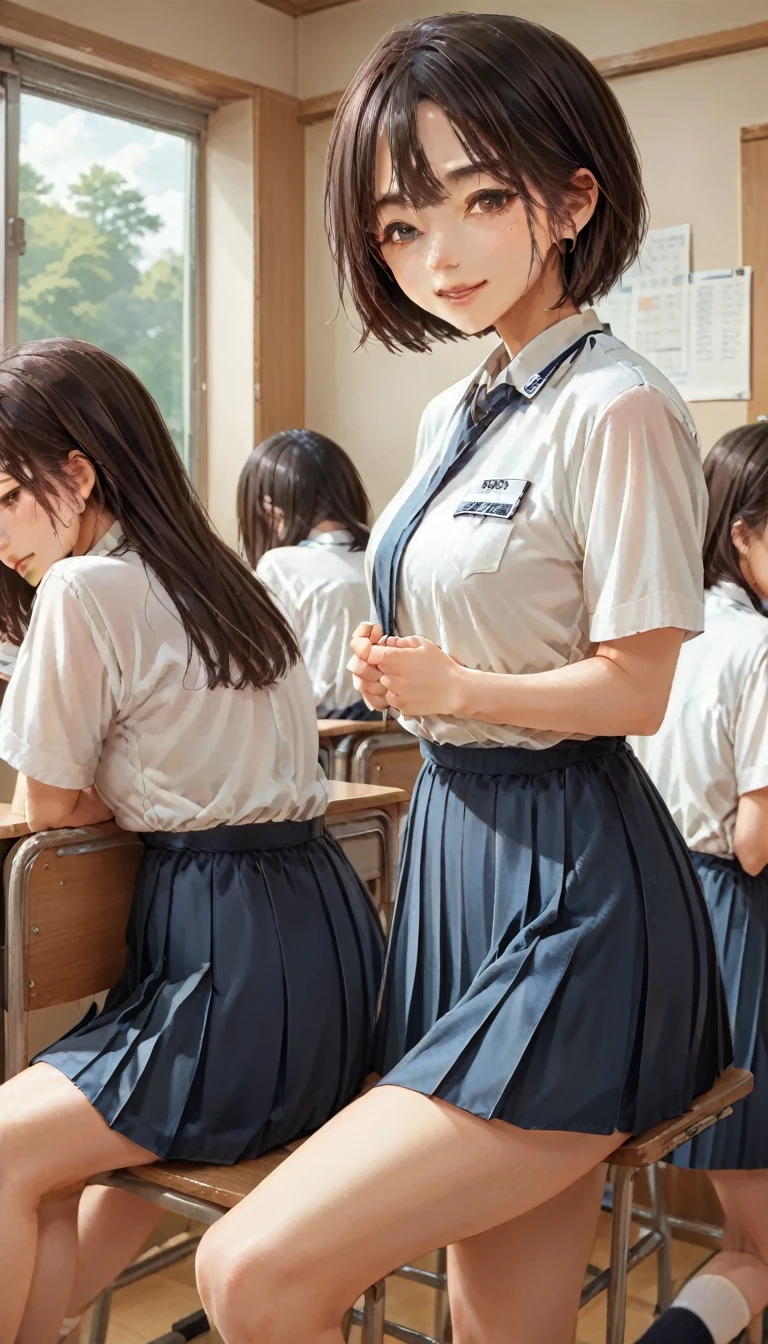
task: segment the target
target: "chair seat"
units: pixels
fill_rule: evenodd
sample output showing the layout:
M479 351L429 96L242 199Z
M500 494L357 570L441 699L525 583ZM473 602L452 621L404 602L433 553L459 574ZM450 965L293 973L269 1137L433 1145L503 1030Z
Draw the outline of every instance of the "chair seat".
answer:
M199 1164L183 1161L159 1162L144 1166L129 1168L130 1175L144 1182L225 1208L234 1207L285 1161L304 1140L299 1140L283 1147L274 1149L254 1160L245 1160L233 1165Z
M233 1165L200 1164L184 1161L157 1162L127 1169L127 1174L138 1180L206 1202L221 1208L232 1208L248 1195L307 1140L299 1139L271 1150L256 1159L242 1161ZM363 1095L377 1084L378 1075L370 1074L359 1095Z
M731 1112L733 1104L747 1096L752 1091L754 1080L749 1071L732 1067L724 1072L709 1091L695 1099L689 1111L674 1119L663 1122L628 1140L612 1154L610 1160L613 1165L641 1168L652 1165Z
M221 1208L232 1208L250 1193L305 1141L301 1139L270 1151L257 1159L245 1160L230 1166L179 1161L161 1162L129 1169L132 1176L153 1185L202 1200ZM754 1083L749 1071L730 1068L717 1081L710 1091L696 1099L689 1111L673 1120L664 1122L625 1142L611 1157L612 1164L637 1168L651 1165L729 1112L733 1104L748 1095ZM372 1074L366 1081L363 1093L375 1084L376 1077Z

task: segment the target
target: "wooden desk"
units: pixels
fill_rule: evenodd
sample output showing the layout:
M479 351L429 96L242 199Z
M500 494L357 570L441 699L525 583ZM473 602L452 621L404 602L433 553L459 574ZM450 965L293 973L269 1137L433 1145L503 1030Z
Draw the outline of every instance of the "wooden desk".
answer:
M0 803L0 841L16 839L29 833L29 828L25 819L12 811L10 803Z
M318 730L321 742L351 735L367 735L389 731L392 721L375 720L367 721L332 719L318 719Z
M388 809L407 807L409 800L409 795L405 790L393 787L384 788L374 785L349 783L338 781L330 781L330 799L326 815L330 824L340 816L368 809L372 806Z

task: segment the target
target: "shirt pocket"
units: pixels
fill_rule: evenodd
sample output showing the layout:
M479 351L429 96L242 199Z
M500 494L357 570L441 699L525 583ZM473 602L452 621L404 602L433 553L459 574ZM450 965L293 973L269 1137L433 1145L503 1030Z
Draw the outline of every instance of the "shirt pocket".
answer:
M498 571L511 535L514 519L499 519L488 517L463 516L451 519L451 526L446 535L446 559L465 579L478 574L494 574Z

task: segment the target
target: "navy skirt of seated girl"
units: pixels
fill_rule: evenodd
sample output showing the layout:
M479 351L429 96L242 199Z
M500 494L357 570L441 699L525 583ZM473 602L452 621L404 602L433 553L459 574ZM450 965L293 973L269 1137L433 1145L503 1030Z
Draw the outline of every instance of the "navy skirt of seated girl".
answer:
M416 785L406 832L376 1054L383 1081L443 1099L481 1118L497 1118L523 1128L605 1134L634 1133L684 1112L732 1060L729 1029L708 911L686 847L653 785L623 739L603 738L544 749L458 747L422 744L426 761Z
M314 1131L357 1094L369 1070L372 1031L383 960L383 936L368 893L320 819L308 822L263 823L184 833L141 835L144 845L129 922L127 968L100 1013L93 1012L72 1031L36 1057L69 1076L113 1129L160 1157L232 1164Z
M754 876L747 874L736 859L693 852L692 859L701 882L711 915L732 1025L735 1064L752 1072L755 1088L747 1098L733 1109L733 1113L669 1156L667 1160L680 1166L708 1170L751 1170L768 1168L768 871Z

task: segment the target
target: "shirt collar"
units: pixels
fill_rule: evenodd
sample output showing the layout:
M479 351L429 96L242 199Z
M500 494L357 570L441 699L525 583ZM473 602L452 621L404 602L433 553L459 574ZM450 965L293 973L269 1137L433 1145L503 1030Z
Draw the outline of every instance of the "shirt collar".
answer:
M502 380L509 382L530 401L540 389L537 385L527 389L527 384L556 357L583 336L592 332L603 333L603 325L594 310L590 309L566 318L543 331L525 346L514 359L510 359L508 352L503 344L495 348L481 368L478 383L487 390L496 382Z
M90 549L87 554L93 556L104 556L109 554L121 544L125 540L120 523L116 520L111 528Z
M353 536L351 532L345 529L340 529L329 531L319 531L313 529L304 543L299 543L305 545L310 544L314 546L319 545L332 546L349 545L353 540Z
M715 583L710 591L716 598L744 608L751 612L757 611L749 596L743 588L735 582L728 580L722 580Z

